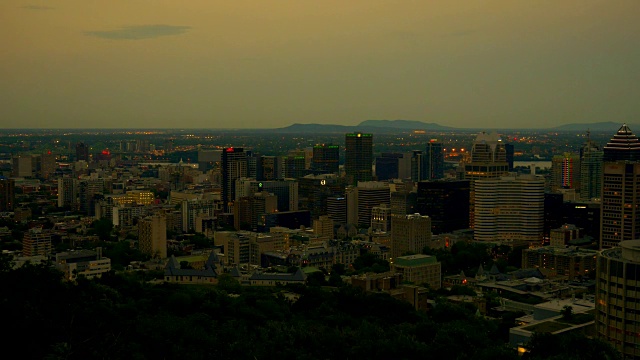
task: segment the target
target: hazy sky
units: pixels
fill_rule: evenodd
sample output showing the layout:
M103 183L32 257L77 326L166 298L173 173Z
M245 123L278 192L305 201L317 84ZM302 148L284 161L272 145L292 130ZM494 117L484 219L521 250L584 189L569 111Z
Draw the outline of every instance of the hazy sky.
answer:
M281 127L296 123L326 123L354 125L366 119L411 119L459 127L513 128L553 126L566 123L610 121L640 123L640 0L475 0L419 0L415 1L341 0L185 0L0 0L0 128L121 128L216 128Z

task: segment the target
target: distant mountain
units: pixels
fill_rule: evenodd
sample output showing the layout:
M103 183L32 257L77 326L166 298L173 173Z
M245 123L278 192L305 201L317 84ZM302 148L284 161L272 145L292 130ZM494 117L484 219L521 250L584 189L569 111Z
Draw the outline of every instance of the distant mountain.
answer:
M601 132L599 131L615 133L623 124L619 122L599 122L597 123L577 123L567 124L552 128L553 130L564 131L577 131L586 132L587 130ZM640 124L627 124L631 129L636 134L640 133Z
M399 131L424 130L438 131L439 130L454 130L455 128L439 125L439 124L408 120L366 120L355 126L331 124L303 124L297 123L283 128L271 129L266 131L277 133L344 133L357 131L383 133L391 133Z
M419 121L411 120L366 120L357 125L360 127L376 127L389 128L411 130L451 130L456 128L441 125L434 123L428 123Z

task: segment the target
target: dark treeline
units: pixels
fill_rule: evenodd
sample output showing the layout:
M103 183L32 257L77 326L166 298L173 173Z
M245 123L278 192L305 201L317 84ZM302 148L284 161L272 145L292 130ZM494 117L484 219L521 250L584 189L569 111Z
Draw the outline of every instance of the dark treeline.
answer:
M95 280L81 279L75 284L62 281L59 273L48 267L29 265L11 271L4 260L0 274L2 319L6 327L4 336L5 352L32 359L366 359L519 359L515 351L507 345L506 330L510 324L502 320L488 320L475 314L475 308L442 302L428 312L418 312L406 303L396 300L385 294L368 294L347 285L331 290L319 287L267 288L242 287L230 277L224 275L219 286L152 285L143 282L134 274L121 275L112 273ZM592 359L615 358L616 353L602 342L581 337L540 337L535 338L528 359ZM293 293L299 298L295 301L286 295Z

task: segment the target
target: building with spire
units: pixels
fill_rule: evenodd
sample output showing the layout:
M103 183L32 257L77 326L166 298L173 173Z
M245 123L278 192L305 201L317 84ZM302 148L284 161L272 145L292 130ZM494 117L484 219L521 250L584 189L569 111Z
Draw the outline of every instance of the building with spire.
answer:
M608 249L619 245L621 241L640 239L640 233L640 191L640 141L627 125L623 124L614 136L604 148L604 162L603 169L601 224L600 249Z

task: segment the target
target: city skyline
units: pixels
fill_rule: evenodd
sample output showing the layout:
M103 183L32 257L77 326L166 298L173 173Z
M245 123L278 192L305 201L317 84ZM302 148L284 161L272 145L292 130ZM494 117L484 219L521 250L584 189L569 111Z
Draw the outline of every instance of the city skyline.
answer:
M74 0L42 1L6 0L0 6L3 49L0 65L3 81L0 87L0 128L277 128L299 123L356 125L366 119L409 119L459 128L543 128L572 123L590 123L606 121L636 123L639 113L634 102L639 89L633 75L640 64L640 52L633 44L632 37L640 28L635 20L640 4L634 1L604 2L599 0L527 3L498 0L483 2L392 2L377 1L331 2L265 1L162 3L152 5L139 0L104 3Z

